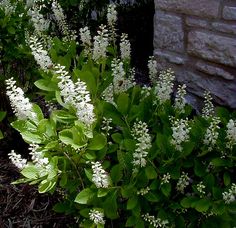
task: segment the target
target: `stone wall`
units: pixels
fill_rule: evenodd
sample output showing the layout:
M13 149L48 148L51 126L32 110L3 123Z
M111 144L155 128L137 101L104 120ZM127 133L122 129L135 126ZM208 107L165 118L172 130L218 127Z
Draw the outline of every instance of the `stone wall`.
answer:
M236 109L236 0L155 0L154 33L154 54L158 62L158 69L161 70L170 67L175 70L177 81L186 84L188 88L188 92L196 97L202 97L204 90L209 90L212 94L216 103L221 105L225 105Z

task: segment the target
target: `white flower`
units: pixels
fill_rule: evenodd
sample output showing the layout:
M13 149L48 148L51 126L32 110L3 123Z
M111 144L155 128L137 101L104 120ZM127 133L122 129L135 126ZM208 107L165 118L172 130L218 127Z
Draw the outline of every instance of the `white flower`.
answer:
M119 59L114 59L111 64L112 69L113 85L113 89L115 94L117 94L126 91L134 85L133 80L132 78L126 78L126 74L124 69L124 65L122 61Z
M96 161L98 162L91 162L92 166L92 170L93 172L92 176L92 180L98 189L99 188L108 188L109 186L109 180L108 175L104 169L103 168L100 162Z
M5 14L5 15L10 16L14 13L15 13L16 8L16 4L12 4L9 0L1 0L0 5L0 9L4 10Z
M174 82L173 84L173 82L175 78L174 73L171 69L169 69L165 71L160 72L159 78L156 84L155 89L156 94L158 99L161 104L170 99L170 96L173 91Z
M227 141L226 146L227 148L232 149L233 147L236 143L236 121L235 121L231 119L230 119L228 123L227 124L226 137Z
M31 36L29 41L29 45L31 49L33 55L36 61L39 65L42 70L46 71L53 66L53 64L49 56L47 51L45 50L44 49L42 44L38 39L37 37L33 36Z
M27 160L22 158L20 154L16 154L14 150L10 150L12 151L8 154L9 158L14 165L20 170L21 170L25 168L27 164Z
M153 89L149 86L144 85L141 89L141 93L142 97L141 95L141 100L143 100L151 95L151 90Z
M123 61L130 60L131 56L131 45L128 39L128 35L124 33L122 33L121 37L120 48L121 58Z
M199 193L204 195L205 194L205 190L203 190L207 187L203 184L202 180L199 184L198 182L196 189L197 187L197 190Z
M175 101L175 106L174 104L175 110L176 108L179 112L183 113L184 112L184 108L186 103L186 101L184 97L186 94L186 86L184 83L183 85L179 85L178 87L176 96Z
M134 170L135 170L139 167L145 167L147 162L146 159L148 152L152 145L151 142L151 137L148 132L148 127L146 123L145 122L139 121L140 122L135 122L132 131L132 135L137 142L135 151L133 154L133 160L132 162L134 166Z
M182 174L178 180L176 187L177 191L182 192L180 193L184 194L184 190L190 183L190 179L186 173L182 172Z
M202 110L202 116L206 118L208 118L213 117L214 113L214 106L212 102L213 99L209 91L205 91L204 94L204 106Z
M181 144L189 140L189 135L191 128L190 126L189 128L189 123L188 119L175 119L177 120L171 119L171 123L172 125L171 127L172 131L172 135L171 144L175 146L176 150L181 151L182 151L183 148L182 148Z
M66 18L64 14L63 10L60 4L55 0L53 0L52 5L52 10L58 25L60 30L64 36L64 39L65 41L76 40L77 36L75 31L70 31L67 23L66 22Z
M149 77L153 85L156 84L157 80L157 61L156 61L154 56L150 56L149 59L148 63Z
M85 125L90 126L95 121L94 106L90 103L91 101L90 95L88 90L87 89L86 84L78 79L76 83L73 82L69 74L65 69L65 67L58 64L55 68L55 72L60 80L58 84L58 86L60 89L61 95L64 99L64 103L72 105L75 109L76 107L76 112L78 119L84 123Z
M101 129L106 132L106 135L110 135L109 131L113 128L109 125L112 123L112 119L111 118L107 118L103 117Z
M113 104L115 107L116 105L114 101L114 98L113 93L114 93L113 89L113 85L111 84L103 91L102 96L102 98L107 102Z
M235 201L236 199L235 200L236 192L236 185L234 182L229 190L222 193L223 199L227 205L228 204L229 204Z
M80 38L82 42L82 44L85 48L85 54L88 55L91 51L91 47L92 45L91 40L91 36L89 28L87 26L83 28L82 28L78 31L80 31Z
M107 46L108 48L109 42L108 35L108 31L106 27L107 26L102 25L99 27L98 34L98 35L94 37L93 55L92 57L95 62L99 62L99 60L106 58Z
M91 209L89 213L89 217L91 221L92 220L94 223L94 224L98 225L99 224L105 224L104 215L101 211L95 209Z
M107 14L107 20L108 24L110 27L114 27L117 20L117 16L116 5L113 3L112 3L108 5Z
M156 228L167 228L169 223L169 221L167 220L162 220L159 218L155 218L154 216L150 216L149 213L145 213L147 214L142 215L142 217L144 220L145 221L149 223L151 223L149 224Z
M48 30L50 24L50 20L48 20L44 19L43 15L40 12L39 8L35 6L35 7L32 8L28 10L28 14L31 18L31 20L33 23L35 29L38 34L40 35L44 32Z
M28 118L34 117L33 110L32 112L32 107L33 107L28 98L25 98L23 90L19 87L16 86L16 81L12 78L5 80L6 84L6 93L9 98L11 106L17 118L21 120L24 120Z
M166 175L165 173L161 179L161 185L165 184L170 182L171 177L169 173L166 173Z
M205 145L209 146L208 149L210 151L212 150L216 143L219 135L218 129L220 129L220 127L218 126L220 122L220 118L218 117L213 117L209 127L206 131L205 136L203 142Z
M143 188L138 191L137 190L137 195L142 195L142 196L147 194L150 190L150 188L148 187L144 188Z

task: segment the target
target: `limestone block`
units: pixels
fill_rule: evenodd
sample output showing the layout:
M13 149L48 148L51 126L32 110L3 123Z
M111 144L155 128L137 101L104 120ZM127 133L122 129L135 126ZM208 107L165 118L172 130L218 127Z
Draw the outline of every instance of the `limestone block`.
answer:
M229 6L225 6L223 9L223 18L227 20L236 20L236 6L234 7Z
M196 68L200 71L205 73L209 75L215 76L216 77L220 77L226 80L234 80L235 76L230 73L219 67L214 66L203 62L202 61L198 61L196 64Z
M236 24L230 24L219 22L214 22L210 25L217 31L222 32L234 35L236 34Z
M200 16L200 17L217 18L218 14L218 10L220 5L220 0L155 0L155 5L156 9L169 10L167 11L179 12L184 14Z
M191 31L188 35L188 53L195 56L218 63L222 63L222 64L234 67L236 66L236 39L218 35L211 33L196 31Z
M186 24L191 27L195 27L206 28L208 27L208 22L206 20L193 18L191 17L187 17L186 20Z
M156 56L158 60L160 58L164 59L163 58L167 60L168 62L173 63L179 65L183 65L185 61L185 59L183 57L179 56L175 55L177 54L171 54L163 52L165 51L155 50L154 52L154 56Z
M182 21L181 17L176 16L164 13L165 12L160 11L156 11L155 15L154 24L154 49L158 48L181 53L184 51L184 42L183 44L184 37L184 33L182 25Z
M207 77L202 76L202 75L189 72L185 71L187 72L182 72L177 74L177 79L180 83L184 83L187 85L188 89L189 92L201 97L203 97L203 94L205 90L209 90L213 96L216 103L220 105L226 105L232 107L232 108L236 108L236 101L235 97L236 91L236 81L233 81L229 83L229 81L223 80L219 78Z

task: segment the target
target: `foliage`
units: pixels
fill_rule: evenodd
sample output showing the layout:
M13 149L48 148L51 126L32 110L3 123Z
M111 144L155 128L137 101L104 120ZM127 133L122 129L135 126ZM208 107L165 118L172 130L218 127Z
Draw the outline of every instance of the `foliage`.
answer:
M183 86L178 94L178 102L171 99L174 77L172 70L162 71L158 79L153 81L152 88L142 87L135 85L129 57L120 59L120 39L114 32L113 16L108 19L108 28L101 25L92 45L88 35L79 48L75 40L55 37L51 39L50 49L40 39L30 38L30 47L37 63L41 66L40 77L34 84L47 101L50 107L45 115L37 104L33 104L20 92L21 99L14 94L20 90L12 85L9 98L18 118L11 124L29 145L29 149L32 160L27 162L12 152L10 158L21 170L22 178L14 183L22 183L37 184L40 193L59 191L62 195L61 201L55 205L54 210L60 213L71 214L77 218L80 227L102 227L110 223L118 227L143 227L147 226L162 227L215 227L216 221L219 227L235 227L235 200L236 190L234 173L236 145L234 114L223 108L218 108L216 112L209 110L202 115L193 116L191 107L185 104ZM27 115L19 115L21 105L14 104L16 96L18 102L24 101L27 108ZM5 84L9 85L13 81L7 80ZM83 50L77 54L77 48ZM48 57L53 62L45 61ZM44 58L39 58L41 54Z

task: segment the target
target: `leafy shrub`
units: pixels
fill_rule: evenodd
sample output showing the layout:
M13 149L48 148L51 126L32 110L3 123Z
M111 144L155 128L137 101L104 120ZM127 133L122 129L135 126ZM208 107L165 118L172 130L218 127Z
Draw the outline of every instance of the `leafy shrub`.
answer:
M134 70L130 65L130 45L126 35L118 37L115 32L117 15L113 4L108 7L108 26L102 25L93 40L87 27L80 30L81 46L82 51L77 56L77 45L75 40L70 38L70 30L62 30L62 36L67 39L51 38L51 49L47 49L47 42L42 42L37 35L29 37L29 45L36 61L40 67L41 78L34 83L51 106L45 115L39 106L30 102L22 90L13 79L6 80L7 92L17 118L11 125L21 133L23 139L29 144L29 150L33 160L29 161L12 151L9 156L13 163L21 170L22 178L14 183L37 184L40 193L60 191L62 198L54 208L56 212L75 215L81 227L103 227L108 224L119 227L143 227L147 226L162 227L216 227L231 227L235 226L235 202L236 188L234 176L236 133L235 113L231 113L220 107L214 110L209 92L205 94L205 105L202 115L194 116L191 107L185 103L185 85L179 85L175 99L171 99L174 83L174 74L170 69L162 72L157 79L156 62L153 57L148 61L149 73L152 87L141 87L134 82ZM65 21L63 15L57 20L59 28Z

